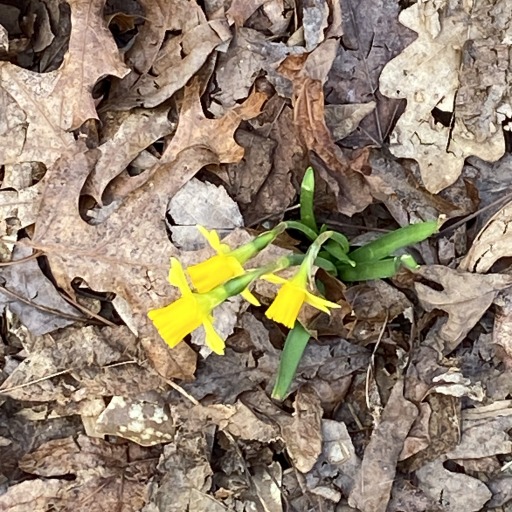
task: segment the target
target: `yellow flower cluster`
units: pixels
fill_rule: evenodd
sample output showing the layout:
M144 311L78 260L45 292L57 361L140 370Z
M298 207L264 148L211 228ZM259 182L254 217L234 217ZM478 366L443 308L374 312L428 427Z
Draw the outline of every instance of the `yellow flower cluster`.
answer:
M170 305L149 311L148 315L163 339L171 347L176 346L183 338L202 325L205 329L207 345L217 354L224 354L224 342L213 326L213 309L230 297L239 293L252 304L261 305L255 296L248 290L248 286L259 277L276 284L282 285L274 300L266 312L267 317L288 327L293 328L303 304L307 303L319 310L329 314L331 308L340 308L338 304L326 300L313 294L307 289L309 268L309 262L305 259L293 278L287 280L270 273L272 269L265 268L247 272L242 265L278 235L274 232L267 232L251 242L233 250L221 242L217 232L198 227L217 254L205 261L187 268L188 275L195 291L189 286L185 272L179 261L172 257L169 275L169 282L180 290L182 296Z

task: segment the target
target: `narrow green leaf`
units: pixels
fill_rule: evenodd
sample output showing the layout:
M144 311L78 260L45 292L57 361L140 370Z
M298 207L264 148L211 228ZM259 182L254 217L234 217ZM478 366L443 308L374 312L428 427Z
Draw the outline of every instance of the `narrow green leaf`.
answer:
M302 232L310 241L314 241L318 235L314 230L307 226L303 223L298 221L285 221L286 227L288 229L293 229Z
M347 265L337 265L339 279L345 282L367 281L368 280L388 278L394 276L400 267L401 263L401 259L398 257L387 259L361 263L357 263L355 267Z
M277 378L275 385L272 392L272 398L279 400L285 399L295 375L304 351L310 338L310 334L302 325L298 320L293 328L289 333L286 339L280 361Z
M425 240L437 231L439 225L438 221L428 221L415 224L411 224L384 235L373 241L349 253L349 258L357 263L369 262L382 259L392 255L397 250Z

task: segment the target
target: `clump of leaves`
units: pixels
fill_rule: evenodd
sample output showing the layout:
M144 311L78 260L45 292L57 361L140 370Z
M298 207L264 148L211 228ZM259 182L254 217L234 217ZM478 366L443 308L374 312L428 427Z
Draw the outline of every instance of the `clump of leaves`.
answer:
M187 335L202 325L206 334L206 342L213 351L221 356L224 352L224 341L215 330L213 323L213 310L230 297L240 294L253 305L260 306L258 299L250 292L249 287L259 278L280 286L272 303L265 313L268 318L290 329L282 354L272 397L281 400L285 398L311 335L307 327L299 319L299 313L305 303L329 315L331 309L341 307L336 303L328 300L320 295L313 277L313 267L320 267L342 282L352 282L391 277L403 266L414 270L418 265L411 255L394 256L397 251L426 239L438 230L439 221L427 221L402 227L358 248L352 248L344 234L318 225L314 213L314 191L315 187L314 170L310 167L306 172L301 185L300 204L300 220L282 222L273 229L263 233L250 242L234 249L222 243L217 232L198 227L217 255L184 270L177 258L172 258L169 282L180 289L182 296L178 300L162 308L151 310L148 314L163 339L173 348ZM311 243L305 254L294 254L282 257L260 268L246 269L251 259L276 239L284 230L300 231ZM285 279L275 273L290 267L298 268L292 278Z

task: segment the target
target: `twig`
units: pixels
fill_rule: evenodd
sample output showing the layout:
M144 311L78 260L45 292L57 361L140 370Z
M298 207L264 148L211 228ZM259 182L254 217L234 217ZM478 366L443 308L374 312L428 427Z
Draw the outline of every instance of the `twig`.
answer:
M482 213L505 201L512 199L512 193L510 193L494 201L488 205L468 215L459 221L443 229L438 233L432 236L438 236L443 235L452 230L456 229L474 218L478 216Z
M22 384L5 389L0 389L0 394L3 394L30 386L58 376L66 374L76 369L77 368L70 368L65 370L59 371L44 377L39 378Z
M86 319L83 317L77 317L49 307L38 304L29 300L6 288L2 285L0 285L0 292L16 300L35 308L45 312L71 320L79 322L84 322Z

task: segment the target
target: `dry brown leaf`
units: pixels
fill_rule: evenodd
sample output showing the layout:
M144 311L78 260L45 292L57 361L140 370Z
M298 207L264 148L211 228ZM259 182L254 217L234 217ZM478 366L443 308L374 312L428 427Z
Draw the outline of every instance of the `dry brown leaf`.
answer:
M432 265L421 267L416 274L425 279L430 280L442 287L442 291L417 281L414 286L422 307L428 311L440 309L448 313L448 318L439 331L439 336L442 343L439 349L447 354L454 350L479 320L495 299L498 292L512 285L512 276L497 274L484 275L454 270L443 266Z
M215 79L218 89L212 96L213 102L209 109L212 113L216 114L234 106L239 101L245 99L259 74L264 71L268 74L275 74L276 67L288 56L303 53L305 49L298 47L291 47L282 42L272 42L260 32L247 28L242 28L237 31L236 37L232 41L227 51L219 55L218 62L215 72Z
M458 267L462 270L484 273L488 271L500 258L504 258L512 255L512 236L509 230L509 226L512 221L512 202L509 202L493 215L477 235L472 245L464 259L463 259Z
M40 479L36 480L27 480L10 487L5 493L0 496L0 505L2 512L24 512L29 509L32 512L43 512L47 511L50 504L61 502L64 493L62 482L57 480L45 480Z
M243 219L237 204L227 193L224 187L203 182L193 178L176 193L169 202L168 213L172 219L172 225L170 229L174 246L187 251L193 251L208 246L207 242L197 229L197 225L216 230L222 239L234 229L243 227Z
M361 461L355 452L355 449L345 423L331 420L324 419L322 422L322 433L323 439L322 450L322 454L313 468L306 476L306 483L311 492L317 495L321 495L326 496L325 475L327 474L334 479L335 486L331 486L330 491L338 494L338 499L331 501L339 501L341 496L338 489L342 489L343 495L348 496L353 488L354 482L361 465Z
M476 512L480 511L486 502L491 498L492 494L484 483L470 476L464 474L451 472L443 467L442 461L435 461L423 467L416 472L416 476L419 488L434 501L452 512Z
M174 439L176 428L170 418L169 408L163 404L140 399L127 399L120 396L114 396L106 408L96 420L96 432L100 435L112 435L124 438L143 446L151 446L168 442Z
M433 194L427 191L415 176L395 159L380 152L372 150L369 159L369 163L372 169L372 176L379 178L384 185L381 196L384 204L396 221L402 226L422 221L437 219L442 214L450 218L467 215L476 209L477 205L470 202L470 205L460 199L452 202L441 196Z
M171 134L176 128L176 124L169 120L169 107L164 107L151 110L141 109L134 109L128 112L113 111L105 113L101 118L103 123L102 140L98 148L101 154L94 168L85 183L82 194L89 194L101 205L105 189L114 178L121 174L134 159L144 150L159 139Z
M226 12L226 16L230 21L231 23L235 23L238 27L242 27L245 21L260 7L272 0L232 0L230 7Z
M148 309L168 304L176 295L167 282L169 257L176 251L168 241L163 218L168 200L206 163L231 162L243 157L243 149L233 140L233 133L242 119L250 118L258 113L265 98L262 94L255 93L243 104L228 112L221 119L206 119L201 109L197 84L187 89L176 134L162 156L158 165L144 174L145 184L134 191L105 222L94 226L87 224L80 218L76 204L84 182L94 166L99 155L98 151L71 153L62 158L44 177L46 188L35 230L34 244L46 251L53 274L60 286L69 290L71 280L80 276L91 287L99 291L110 291L120 295L132 307L134 320L146 348L152 351L148 355L159 371L169 377L191 378L195 367L195 353L183 342L170 352L157 335L146 316Z
M288 420L283 419L279 422L281 429L282 436L286 444L287 450L294 465L300 472L306 473L312 469L322 451L322 432L321 425L323 410L322 410L319 398L315 391L311 388L304 386L298 390L294 403L294 416Z
M436 501L429 497L419 489L403 478L396 478L393 486L391 499L389 503L386 512L445 512L446 509L437 503Z
M278 68L281 74L291 80L293 84L294 106L294 122L299 134L308 150L319 156L321 163L315 167L322 177L331 187L337 198L339 211L346 214L351 215L366 208L373 200L370 187L364 175L356 170L349 160L335 143L325 121L325 114L323 86L329 70L336 55L338 44L334 39L328 39L317 47L306 59L290 57Z
M129 461L126 446L113 445L102 440L79 436L49 441L20 460L20 467L26 472L51 478L47 481L59 483L55 488L57 493L50 496L43 492L44 506L38 509L30 507L31 510L46 510L52 504L65 509L72 508L77 511L101 512L106 509L113 510L117 508L131 512L139 511L145 502L145 492L148 478L154 470L155 463L153 459L134 461ZM77 477L72 481L59 477L63 475L73 475ZM16 493L16 485L9 492ZM4 510L19 510L14 508Z
M417 452L405 461L405 468L411 472L421 467L426 463L436 460L449 451L455 448L460 441L461 421L460 400L453 397L435 393L431 393L426 399L427 403L420 403L420 412L423 416L418 418L422 424L415 424L404 444L404 450L401 454L401 458L407 455L404 451L412 448ZM418 438L414 439L415 434Z
M237 140L246 150L244 158L240 163L228 166L229 191L239 204L243 212L247 226L267 216L283 212L291 205L296 195L296 191L293 183L295 175L303 172L307 165L306 155L293 124L293 110L276 94L266 104L261 115L250 122L252 126L252 131L237 131Z
M380 423L374 429L369 443L365 450L363 460L353 488L349 497L349 504L366 512L385 512L389 501L396 470L396 465L406 437L418 414L417 408L403 397L403 381L399 380L393 387L387 403L383 410Z
M407 317L413 313L412 304L408 299L400 290L381 280L377 280L349 287L344 293L345 298L350 306L353 315L357 320L354 328L351 332L351 336L360 341L373 339L377 339L384 323L390 322L398 316L403 314Z
M2 117L2 122L0 126L0 162L14 164L19 162L36 161L44 163L47 167L51 166L59 157L62 153L74 146L74 138L72 134L66 132L66 120L61 117L61 91L58 86L60 76L58 71L46 74L35 73L3 61L0 65L0 97L6 115Z
M418 162L425 187L431 192L436 193L454 183L461 173L465 158L470 155L476 155L487 161L497 161L505 151L504 139L495 109L507 101L506 90L503 86L500 73L493 91L486 90L481 111L473 112L469 116L460 111L458 103L471 103L473 99L467 93L464 101L458 99L454 110L454 104L461 93L459 80L464 80L464 75L458 76L461 69L461 49L463 67L466 58L474 67L471 46L465 47L466 42L479 43L489 37L499 46L502 41L498 24L487 21L488 15L481 22L472 7L461 2L450 2L450 8L443 12L435 2L424 2L415 4L401 12L399 19L401 23L418 33L418 39L394 59L387 64L380 76L380 92L389 97L407 99L407 107L398 122L391 137L390 151L397 157L414 159ZM436 121L432 113L434 109L454 114L454 120L448 127ZM481 115L485 116L485 132L475 130L467 120ZM495 83L493 76L487 76L484 83ZM471 90L475 85L467 84ZM486 100L491 107L485 105Z
M173 32L180 31L185 32L206 21L202 10L195 1L185 0L173 0L162 3L152 0L140 0L144 10L144 18L145 22L127 53L127 60L131 67L141 74L149 72L155 61L164 41L167 31Z
M274 441L278 439L280 434L278 426L271 421L267 421L257 416L248 406L238 400L234 405L214 404L207 406L198 405L188 410L186 415L182 415L187 418L187 427L199 430L203 429L205 425L215 424L221 430L230 434L238 439L266 443Z
M6 28L2 25L0 25L0 55L8 52L9 48L8 32L7 32Z
M496 300L496 308L494 322L494 326L492 334L492 343L501 349L495 357L504 363L505 368L510 369L512 366L512 297L509 290L505 290Z
M70 305L62 297L55 288L53 284L43 273L35 259L15 264L16 260L31 256L33 252L29 247L16 246L12 255L13 264L9 266L0 268L0 280L7 291L3 293L0 287L0 308L4 313L7 306L11 312L15 313L26 328L36 337L70 325L85 318L81 312ZM25 301L18 300L7 292L11 292L20 297ZM54 312L46 311L38 307L48 308Z
M113 38L102 18L102 12L105 0L72 0L70 4L73 27L65 60L59 70L44 74L35 73L7 62L0 63L0 79L2 86L0 93L7 113L0 131L2 140L0 158L1 163L14 163L28 161L41 161L48 167L65 151L74 146L74 137L66 131L79 127L88 119L97 118L92 92L95 83L101 78L107 75L124 76L128 71L121 59ZM101 59L96 58L98 54L102 55Z
M155 477L149 490L148 503L144 509L150 512L182 512L188 510L203 510L199 508L195 508L193 504L198 499L197 494L205 495L211 486L211 477L213 473L209 463L211 448L208 438L209 431L200 432L182 430L174 441L166 445L160 458ZM206 510L217 511L214 498L208 497L211 503Z
M492 418L471 420L472 419L463 419L460 443L444 455L449 459L479 459L495 455L507 454L512 452L512 442L508 433L512 427L512 415Z
M120 78L126 75L129 71L122 60L114 40L103 18L103 10L106 0L70 0L72 30L69 42L69 49L59 73L59 79L55 86L60 102L61 127L66 130L72 130L78 128L88 119L97 118L95 105L92 95L93 88L97 80L107 75L112 75Z
M110 99L104 109L125 110L142 106L149 108L158 106L171 97L197 74L214 50L232 37L225 21L219 20L206 21L203 13L195 1L178 0L167 4L165 8L159 6L151 9L152 16L157 17L160 9L164 9L168 22L156 21L154 38L160 43L158 54L154 58L150 40L148 54L145 53L149 41L141 41L142 46L133 57L137 62L139 54L143 59L136 64L143 66L142 74L134 71L113 86ZM175 34L163 41L165 34L165 27L170 27ZM146 69L151 63L151 70ZM177 12L172 10L177 7Z
M152 369L139 365L137 361L144 359L143 352L136 339L125 326L99 328L91 326L80 328L70 328L37 338L24 345L29 355L9 376L1 386L2 393L16 400L25 401L56 401L72 413L74 405L93 397L106 397L116 395L130 397L153 390L159 390L166 387L162 380ZM72 376L74 383L70 385L68 375ZM64 374L59 377L51 377L56 374Z
M392 58L399 54L416 37L413 33L398 22L398 15L402 8L398 3L385 0L342 0L340 3L343 14L343 35L341 40L343 48L334 62L325 85L327 103L337 105L376 102L376 108L373 114L366 117L358 129L343 142L343 147L363 147L383 144L402 109L403 100L387 99L378 92L379 76L385 64Z
M338 141L344 138L354 131L366 116L375 110L376 104L374 101L366 103L359 103L338 105L330 104L325 106L325 121L327 126L331 132L334 141Z
M500 474L497 474L489 481L486 484L493 494L492 500L487 503L488 508L503 507L512 500L512 476Z

